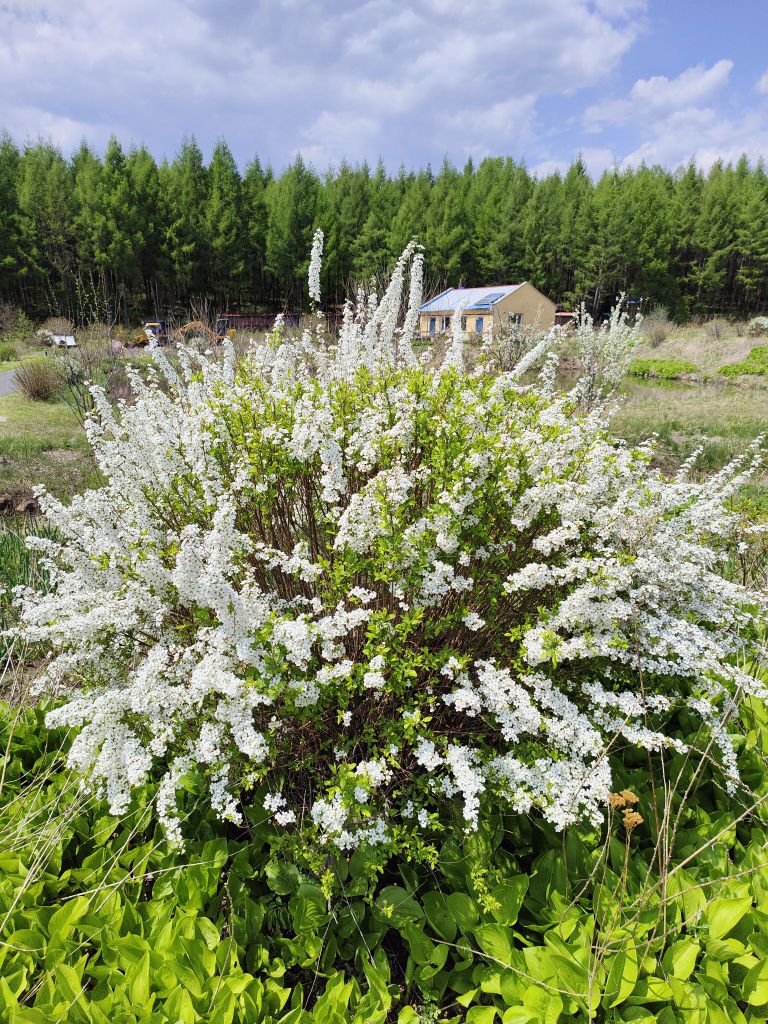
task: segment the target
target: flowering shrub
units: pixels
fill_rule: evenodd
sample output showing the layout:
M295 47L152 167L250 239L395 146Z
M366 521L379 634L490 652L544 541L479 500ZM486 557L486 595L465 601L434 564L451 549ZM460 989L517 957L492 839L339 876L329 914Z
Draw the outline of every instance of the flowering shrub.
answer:
M596 330L593 319L582 303L575 326L574 343L576 351L583 368L583 374L576 386L574 394L583 410L588 411L604 404L605 400L615 393L621 381L628 371L635 351L641 342L640 330L643 318L638 317L631 323L623 306L623 294L606 320Z
M50 559L51 593L24 593L20 633L55 651L39 683L62 699L46 721L79 729L68 758L107 797L113 814L126 811L135 788L158 775L157 811L172 840L181 841L179 791L204 781L214 810L224 819L239 820L243 802L255 802L305 850L404 849L428 857L426 843L450 823L472 831L489 806L541 813L559 829L580 819L601 820L613 782L608 752L617 741L653 751L685 745L665 732L666 719L684 702L709 730L729 786L739 785L725 723L743 694L759 692L758 683L738 667L754 597L718 574L719 556L709 542L731 529L725 503L752 470L735 466L705 484L666 479L650 465L650 449L629 450L606 432L597 370L579 392L559 396L547 385L522 387L518 372L464 371L460 336L454 337L442 366L432 369L411 347L420 299L421 254L409 245L380 303L347 308L336 348L328 351L307 333L291 342L279 327L236 366L231 347L221 361L186 354L179 373L157 352L165 380L132 378L136 402L113 411L98 388L89 435L106 483L63 506L47 494L40 499L64 539L37 541ZM623 359L630 348L628 330L617 313L603 333ZM409 302L402 328L398 311L409 279ZM586 397L593 411L580 415L575 404Z
M749 336L756 337L768 335L768 317L764 316L756 316L749 321L747 325L747 332Z

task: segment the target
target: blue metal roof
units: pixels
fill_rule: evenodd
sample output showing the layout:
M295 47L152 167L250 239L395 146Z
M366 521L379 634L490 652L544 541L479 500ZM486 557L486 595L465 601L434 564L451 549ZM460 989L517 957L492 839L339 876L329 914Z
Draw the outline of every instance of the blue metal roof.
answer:
M477 309L482 310L490 310L494 305L517 289L521 287L521 283L508 285L490 286L474 288L454 288L448 289L431 299L420 307L420 312L427 313L449 313L460 308L464 311Z

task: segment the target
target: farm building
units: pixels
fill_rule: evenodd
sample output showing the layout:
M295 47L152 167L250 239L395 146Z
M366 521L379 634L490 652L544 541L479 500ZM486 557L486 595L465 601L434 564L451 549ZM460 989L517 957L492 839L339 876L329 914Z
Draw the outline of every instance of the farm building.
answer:
M466 334L478 334L488 341L501 327L511 324L533 324L536 320L541 328L548 328L554 324L556 305L527 281L519 284L489 286L470 288L450 288L420 306L419 333L423 336L434 336L452 330L452 316L459 310L462 329Z

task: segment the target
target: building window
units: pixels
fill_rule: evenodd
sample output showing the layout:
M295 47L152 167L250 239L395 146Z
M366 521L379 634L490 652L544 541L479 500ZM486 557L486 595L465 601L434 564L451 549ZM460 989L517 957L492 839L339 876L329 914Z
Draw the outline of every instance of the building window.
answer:
M508 316L508 321L509 325L514 326L521 326L523 323L523 315L520 313L509 313Z
M462 315L461 320L461 328L462 332L466 332L467 328L467 317Z
M451 318L450 316L444 316L442 319L442 332L446 332L450 330Z

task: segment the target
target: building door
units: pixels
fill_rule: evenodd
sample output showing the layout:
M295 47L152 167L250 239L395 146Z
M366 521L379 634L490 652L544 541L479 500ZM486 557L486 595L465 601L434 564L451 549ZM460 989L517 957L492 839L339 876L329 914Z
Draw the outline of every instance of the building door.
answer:
M436 328L436 317L430 317L429 322L429 332L430 336L434 336Z
M483 330L483 318L483 316L476 317L475 324L475 329L476 333L482 334Z

